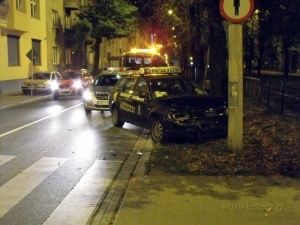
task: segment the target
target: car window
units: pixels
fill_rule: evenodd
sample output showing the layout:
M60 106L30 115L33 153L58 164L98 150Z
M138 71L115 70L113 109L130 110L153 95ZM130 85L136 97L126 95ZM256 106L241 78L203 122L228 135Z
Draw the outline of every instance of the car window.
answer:
M158 98L167 97L174 97L184 95L195 95L193 94L200 95L206 95L208 94L195 84L191 82L186 81L179 79L158 79L156 80L152 80L150 83L151 92L152 92L154 97Z
M37 79L50 80L51 73L36 73L33 75L33 79Z
M149 92L146 81L142 79L139 80L139 82L138 80L134 90L134 94L137 95L144 95L149 94Z
M188 81L184 81L185 87L187 88L187 92L190 93L198 95L208 95L206 91L205 91L196 84L196 83Z
M133 93L133 89L136 79L126 79L126 82L124 84L123 91L126 93L132 94Z
M171 96L175 96L184 94L186 90L184 84L179 80L167 79L163 79L161 80L157 80L151 81L151 88L153 93L155 97L159 98L162 97Z
M114 87L114 90L132 94L133 93L133 89L136 79L134 78L121 78L116 84Z

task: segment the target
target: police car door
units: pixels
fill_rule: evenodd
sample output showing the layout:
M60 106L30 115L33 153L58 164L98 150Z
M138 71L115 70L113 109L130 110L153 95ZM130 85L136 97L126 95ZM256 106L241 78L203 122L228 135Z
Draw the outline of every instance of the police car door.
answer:
M137 82L134 89L134 94L132 97L133 103L134 101L134 105L136 112L135 119L140 126L141 124L144 128L145 127L148 125L148 119L149 109L148 105L150 97L150 93L146 82L144 79L140 78Z
M119 100L119 109L121 114L122 120L124 120L126 122L134 123L134 120L136 112L133 99L132 99L134 92L133 90L136 79L128 77L126 80L122 89L123 89L120 93L118 98Z

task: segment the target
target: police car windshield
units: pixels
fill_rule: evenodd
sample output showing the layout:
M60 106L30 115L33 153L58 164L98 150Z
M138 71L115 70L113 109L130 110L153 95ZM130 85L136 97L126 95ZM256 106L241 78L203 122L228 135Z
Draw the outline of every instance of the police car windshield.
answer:
M119 77L118 75L102 75L98 77L94 80L94 86L114 86L117 81L118 81Z

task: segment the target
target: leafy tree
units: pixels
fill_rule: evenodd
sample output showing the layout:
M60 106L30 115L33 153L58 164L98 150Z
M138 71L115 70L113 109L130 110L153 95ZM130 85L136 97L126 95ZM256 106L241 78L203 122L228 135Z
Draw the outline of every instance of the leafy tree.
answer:
M247 22L246 41L247 45L246 48L248 54L246 56L247 61L246 62L247 68L251 68L252 61L253 59L257 61L257 69L259 75L262 68L263 60L272 63L280 59L280 64L283 64L284 77L288 77L289 70L296 70L296 62L300 52L299 46L300 34L300 28L299 24L300 18L300 4L299 0L256 0L256 10L252 19ZM247 72L250 73L251 69ZM253 50L257 49L257 51Z
M87 19L92 26L91 37L95 39L94 48L95 53L94 56L94 62L92 74L96 74L98 70L99 65L100 51L100 44L102 43L102 39L105 38L109 39L127 37L131 35L136 28L136 18L134 14L137 12L137 7L131 5L128 1L124 0L96 0L94 5L88 7L88 9L83 12L78 14L79 19Z
M284 76L287 78L290 70L290 59L292 47L299 44L300 28L299 24L300 18L300 4L299 0L277 0L272 2L270 12L270 16L273 22L273 26L274 30L281 38L284 57Z
M162 24L165 32L169 32L172 36L172 42L176 42L176 47L173 46L174 51L177 51L180 58L181 64L186 70L185 75L189 78L194 79L201 85L204 83L208 61L210 68L211 90L211 94L216 95L223 95L221 86L220 86L222 77L226 74L226 59L227 55L226 44L226 38L222 18L219 11L219 1L215 0L159 0L154 0L144 6L150 8L153 12L152 19ZM192 55L194 65L191 69L189 59ZM195 73L196 72L192 78L191 73ZM176 39L173 38L176 34ZM196 65L196 71L194 69ZM206 63L207 56L208 58Z
M89 35L92 28L91 24L85 19L84 19L77 21L72 28L71 31L73 35L74 44L73 47L74 52L73 57L74 57L72 61L73 63L73 67L74 69L81 68L82 65L85 65L86 53L86 41Z

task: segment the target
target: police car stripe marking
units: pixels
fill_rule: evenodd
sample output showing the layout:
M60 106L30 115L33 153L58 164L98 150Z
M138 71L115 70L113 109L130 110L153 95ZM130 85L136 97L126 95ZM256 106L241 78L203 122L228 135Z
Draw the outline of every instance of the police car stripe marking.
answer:
M23 171L18 175L14 178L7 182L7 183L0 187L0 218L8 212L12 208L17 204L27 195L60 166L68 159L62 158L52 158L44 157L39 160Z
M70 224L75 225L79 225L86 224L97 205L99 200L103 195L107 187L116 173L119 168L122 162L118 161L111 161L109 162L101 160L97 160L89 169L77 184L74 188L65 198L62 202L53 212L48 218L43 225Z

